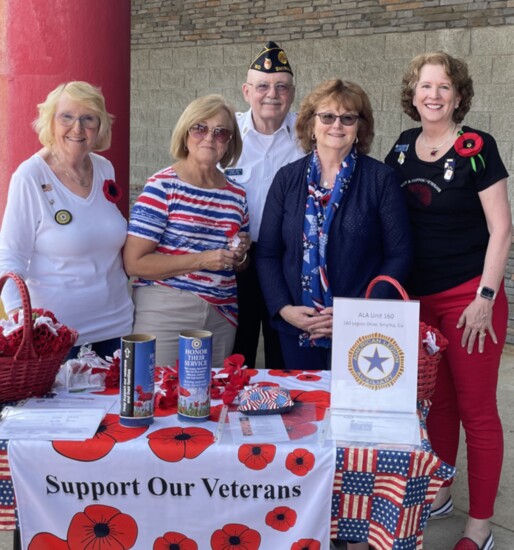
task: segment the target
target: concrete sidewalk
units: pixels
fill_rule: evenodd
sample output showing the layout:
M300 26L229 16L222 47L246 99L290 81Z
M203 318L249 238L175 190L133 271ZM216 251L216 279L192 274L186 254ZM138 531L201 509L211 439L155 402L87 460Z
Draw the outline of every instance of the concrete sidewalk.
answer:
M493 529L495 541L495 550L514 550L514 416L511 411L514 406L514 346L506 346L503 355L501 369L498 395L499 407L504 429L505 441L505 450L502 476L500 488L495 507L496 511L493 521ZM465 464L465 458L464 437L462 437L458 465L458 473L454 484L453 498L456 511L452 517L444 520L430 522L425 532L424 541L424 550L451 550L462 535L465 524L468 506L467 499L467 480ZM0 532L0 550L12 550L12 532ZM278 548L274 550L289 550Z

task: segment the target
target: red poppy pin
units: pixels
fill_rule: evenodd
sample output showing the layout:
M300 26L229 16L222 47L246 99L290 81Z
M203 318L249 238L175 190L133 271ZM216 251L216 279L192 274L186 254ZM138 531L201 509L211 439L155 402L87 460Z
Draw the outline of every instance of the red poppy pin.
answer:
M122 196L122 190L120 186L113 180L104 180L103 191L105 196L107 200L113 203L117 203L121 200Z
M473 132L464 132L460 131L459 136L455 142L454 147L458 154L463 157L469 157L474 172L477 172L475 157L478 157L481 162L483 167L485 168L485 162L480 153L483 147L483 140L481 136Z

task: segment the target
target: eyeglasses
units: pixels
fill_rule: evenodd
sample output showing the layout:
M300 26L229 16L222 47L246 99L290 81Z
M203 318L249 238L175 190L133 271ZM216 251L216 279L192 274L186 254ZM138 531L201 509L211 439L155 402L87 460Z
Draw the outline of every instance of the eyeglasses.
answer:
M228 143L232 138L232 133L229 129L221 127L215 127L211 129L205 124L198 123L189 128L188 132L190 136L196 139L204 139L210 132L212 135L214 140L222 144Z
M331 125L335 123L336 119L339 119L344 126L353 126L357 120L361 118L359 115L351 114L336 115L332 113L315 113L315 116L318 116L323 124L327 125Z
M262 82L254 84L252 83L247 83L247 85L254 86L255 90L258 94L265 94L269 93L270 89L273 87L275 91L278 95L285 95L289 92L292 87L291 85L283 83L278 83L273 86L267 83Z
M77 117L67 113L62 113L54 115L56 119L63 127L70 127L74 126L77 119L82 127L88 129L95 129L99 127L100 121L98 117L94 115L84 115Z

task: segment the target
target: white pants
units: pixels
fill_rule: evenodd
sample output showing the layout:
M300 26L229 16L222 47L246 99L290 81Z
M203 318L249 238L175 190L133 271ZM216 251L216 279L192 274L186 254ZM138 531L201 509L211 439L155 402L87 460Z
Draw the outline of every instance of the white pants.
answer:
M132 294L135 306L135 319L133 333L148 333L156 336L156 365L163 366L169 365L174 366L178 357L179 333L185 330L206 330L212 332L213 336L212 349L212 368L222 368L223 360L232 353L236 330L234 326L218 312L216 308L191 292L179 290L163 285L135 287Z

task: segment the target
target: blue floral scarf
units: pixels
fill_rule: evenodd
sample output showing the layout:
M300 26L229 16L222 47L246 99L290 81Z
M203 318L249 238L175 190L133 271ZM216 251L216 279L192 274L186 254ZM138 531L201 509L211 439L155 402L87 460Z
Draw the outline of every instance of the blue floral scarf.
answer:
M333 296L329 286L327 274L327 260L326 255L329 231L336 212L343 199L348 188L355 168L357 153L354 146L351 151L343 161L336 177L334 187L330 190L325 190L320 186L321 167L317 151L313 152L307 172L308 193L307 197L303 233L303 258L301 279L302 293L302 301L304 306L313 307L318 311L333 305ZM300 335L300 347L317 346L330 348L332 343L330 338L322 338L309 341L309 333L305 332Z

